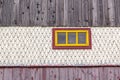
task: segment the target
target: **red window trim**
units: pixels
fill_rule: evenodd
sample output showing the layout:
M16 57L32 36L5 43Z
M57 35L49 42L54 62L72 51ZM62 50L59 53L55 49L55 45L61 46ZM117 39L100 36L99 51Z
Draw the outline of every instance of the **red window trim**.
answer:
M92 45L91 34L91 28L53 28L52 31L52 48L55 49L92 49ZM89 34L89 46L73 46L75 47L71 46L55 46L55 31L58 30L88 30Z

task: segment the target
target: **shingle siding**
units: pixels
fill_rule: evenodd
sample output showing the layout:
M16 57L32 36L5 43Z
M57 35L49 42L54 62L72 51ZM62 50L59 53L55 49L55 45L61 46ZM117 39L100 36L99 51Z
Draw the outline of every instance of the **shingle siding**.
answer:
M91 34L92 40L92 49L80 50L82 49L73 49L57 50L53 50L52 47L52 27L45 27L47 28L41 27L1 27L0 30L0 65L5 66L14 66L33 65L71 65L75 66L94 65L116 65L120 65L120 28L118 27L102 27L104 28L96 27L92 27L91 30L92 36Z

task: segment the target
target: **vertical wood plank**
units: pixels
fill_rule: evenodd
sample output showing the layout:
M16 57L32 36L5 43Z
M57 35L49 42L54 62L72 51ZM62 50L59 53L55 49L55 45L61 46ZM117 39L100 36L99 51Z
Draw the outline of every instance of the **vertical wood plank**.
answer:
M12 71L13 72L12 75L13 79L11 80L21 80L21 74L20 70L22 69L17 68L13 68Z
M87 71L88 76L88 80L93 80L94 78L93 79L94 75L93 77L93 70L95 69L91 68L88 68L88 73Z
M35 26L36 24L35 23L37 20L37 14L36 16L37 10L37 4L36 0L31 0L30 3L30 24L31 26Z
M115 7L114 3L114 0L108 0L108 4L109 16L110 22L110 26L115 26L115 10L114 5Z
M114 77L115 79L115 75L114 68L107 68L108 70L108 74L107 72L108 76L108 80L115 80Z
M64 0L64 26L68 26L68 12L69 14L68 9L68 0Z
M3 80L4 74L4 73L3 69L0 69L0 80Z
M81 68L78 68L77 70L78 76L78 80L83 80L82 77L82 73Z
M98 5L97 7L97 1L99 0L92 0L93 8L92 12L93 14L93 26L98 26L98 13L97 9Z
M73 9L74 7L73 14L73 26L77 27L78 25L79 27L79 0L74 0L73 3Z
M82 19L83 25L81 26L88 26L88 0L82 0Z
M82 80L88 80L86 79L88 77L87 72L87 69L85 68L81 68L82 74ZM87 76L87 77L86 77L86 76Z
M72 15L73 17L72 12L73 9L72 6L73 1L72 3L73 0L69 0L68 3L68 26L73 26L70 24L72 24L71 20L72 22Z
M93 71L92 76L93 74L92 80L99 80L99 69L101 68L93 68Z
M101 69L100 67L98 71L99 73L99 80L104 80L104 71L103 73L104 69L102 66Z
M110 0L103 0L103 25L105 26L109 26L110 24L109 19L108 6L108 1Z
M37 4L36 8L37 10L36 15L36 19L35 17L36 20L35 25L39 26L40 25L42 24L42 0L36 0L36 6Z
M56 9L55 4L56 6L56 0L48 0L48 7L47 5L48 11L47 10L48 16L48 26L55 26L56 22L56 17L55 19L56 13Z
M67 69L65 68L60 68L59 71L59 80L67 80L67 76L68 78L67 74L68 76Z
M117 2L118 6L117 7L118 9L118 26L120 26L120 0L118 0L118 4Z
M22 68L21 71L21 80L30 80L31 78L31 69L29 68Z
M42 14L44 14L44 12L42 12L42 4L43 0L31 0L30 3L30 25L33 26L37 26L42 25L42 19L43 21ZM44 1L45 1L46 0L44 0ZM43 9L44 9L44 8L43 7Z
M2 15L2 23L1 24L5 26L11 26L11 21L12 17L11 16L13 13L13 0L5 0L1 3L3 4L1 15Z
M83 2L84 6L84 21L85 25L83 26L88 26L88 19L89 14L88 10L89 12L88 6L89 8L88 4L88 0L84 0L84 4Z
M46 68L46 80L50 80L50 68Z
M42 68L35 68L30 70L31 72L31 80L42 80L43 77L42 72Z
M19 25L20 25L20 21L19 17L20 19L19 14L19 4L20 0L14 0L14 3L12 4L13 6L13 10L11 16L11 24L12 26Z
M93 26L93 12L92 11L93 7L92 0L88 0L88 26Z
M50 68L50 70L49 77L50 75L49 80L58 80L59 79L59 75L58 68Z
M119 21L119 17L118 19L119 12L118 8L119 4L119 0L114 0L115 13L115 25L118 26L120 25L118 25Z
M82 0L79 0L78 4L79 2L79 24L77 25L82 26L83 25L82 12Z
M97 5L98 9L97 7L98 14L98 18L97 16L98 20L98 25L104 26L103 25L103 0L99 0L97 1Z
M119 80L120 78L120 73L119 75L120 71L119 73L120 69L119 67L115 67L117 68L114 68L114 80Z
M64 16L64 0L56 0L56 26L63 26Z
M5 68L4 71L4 76L3 80L13 80L12 75L12 69L9 69Z
M47 1L49 0L42 0L42 13L41 18L42 16L41 20L42 18L41 22L42 27L43 26L47 26Z
M73 80L79 80L78 76L79 74L77 70L79 69L77 68L73 68Z
M3 0L0 0L0 26L2 23L2 16L3 4Z
M25 26L29 26L30 22L30 0L20 0L20 16L19 14L20 18L20 22L21 21L20 25Z
M71 68L66 69L68 70L68 78L69 80L73 80L74 78L74 74L73 76L74 72L73 74L73 69Z
M109 75L109 69L104 67L103 70L103 80L110 80L108 79Z

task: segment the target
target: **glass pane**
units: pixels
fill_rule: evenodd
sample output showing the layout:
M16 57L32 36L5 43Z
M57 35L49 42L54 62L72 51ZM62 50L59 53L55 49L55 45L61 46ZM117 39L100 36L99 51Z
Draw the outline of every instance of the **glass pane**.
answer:
M78 35L78 43L81 44L85 44L86 42L86 32L79 32Z
M66 44L66 33L64 32L58 32L58 44Z
M68 44L76 44L76 33L74 32L69 32L68 35Z

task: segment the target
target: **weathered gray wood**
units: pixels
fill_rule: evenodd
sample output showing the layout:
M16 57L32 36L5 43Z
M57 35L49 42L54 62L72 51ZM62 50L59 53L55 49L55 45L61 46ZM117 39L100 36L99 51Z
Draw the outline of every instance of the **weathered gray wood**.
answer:
M79 7L78 12L79 10L79 24L77 25L83 25L82 12L82 0L79 0L78 4L79 2L79 6L77 7Z
M59 80L59 73L57 68L51 69L53 68L48 69L50 70L49 75L49 80Z
M3 4L3 0L0 0L0 26L2 23L2 14Z
M74 75L73 80L78 80L78 74L79 76L78 72L78 68L74 68L73 71L73 77Z
M20 16L21 24L22 26L26 26L30 24L30 0L20 0Z
M63 26L64 16L64 0L56 0L56 26Z
M73 9L74 7L73 14L73 26L77 27L79 24L79 15L78 17L79 13L79 0L74 0L73 3Z
M93 68L95 67L91 68L79 68L73 67L75 68L71 68L67 67L69 68L1 68L0 71L0 80L119 80L120 78L120 68L118 67L97 67Z
M112 76L114 79L115 80L119 79L118 80L120 79L119 71L120 69L118 68L111 68L114 69L114 76Z
M88 0L88 26L92 26L93 24L93 16L94 16L92 11L93 9L93 5L92 0Z
M109 75L109 68L103 68L103 73L101 74L105 75L103 77L104 80L110 80L108 79Z
M108 76L108 80L118 80L116 79L115 78L115 72L114 68L106 68L108 71L107 76L108 74L107 78Z
M1 24L5 26L11 25L11 21L12 17L11 17L13 9L13 0L3 0L2 4L3 4L2 8L3 8L1 13L2 17L2 19Z
M42 80L43 78L43 74L42 76L43 71L42 68L40 69L33 68L35 69L30 69L31 73L31 79L34 80Z
M82 74L81 72L82 78L83 80L87 80L88 75L87 74L87 68L83 69L85 68L81 68L81 70Z
M68 77L67 75L68 79L69 80L73 80L74 76L73 73L73 69L71 68L69 68L67 69L68 73Z
M81 26L120 26L120 0L0 0L0 25L3 26L70 26L74 27Z
M70 0L64 0L64 21L63 25L66 26L68 25L68 1Z
M98 17L98 25L104 26L103 25L103 0L97 0L97 5L98 9L97 7L98 15L97 19Z
M92 80L99 80L99 69L101 68L93 68L92 72L93 72L92 76L93 74Z
M110 25L110 26L114 26L115 24L115 11L114 4L114 0L108 0L108 5L109 15L110 23L109 21Z
M98 0L92 0L93 8L92 12L93 14L93 24L94 26L98 26L98 17L97 19L98 15L97 6L98 8L97 3Z
M115 25L118 26L119 20L118 16L119 14L119 7L118 9L119 5L119 0L114 0L115 13Z
M88 0L83 0L83 13L84 11L83 15L83 19L84 25L82 26L88 26L88 19L89 14L88 10L89 12L88 6L89 8L88 4Z
M47 26L47 1L49 0L42 0L42 13L41 17L42 21L41 19L41 25L43 26Z
M4 74L3 69L0 69L0 80L3 80L3 76Z
M21 74L22 74L19 68L15 68L17 69L12 69L12 76L15 76L11 79L14 80L21 80Z
M47 4L48 12L47 10L48 16L47 15L48 21L48 25L51 26L55 26L56 22L56 16L55 18L56 14L56 9L55 4L56 6L56 0L48 0L48 6Z
M78 76L78 80L82 80L82 72L80 68L78 68L77 71Z
M101 68L98 70L99 74L99 80L104 80L104 68Z
M12 69L4 69L4 73L3 80L13 80L12 73Z
M30 80L31 78L31 70L28 68L24 68L26 69L21 69L21 74L22 72L21 76L21 80Z
M11 16L11 25L15 26L16 25L20 25L20 21L19 17L20 19L19 12L19 4L20 0L14 0L14 3L12 4L13 6L13 10Z
M72 5L73 1L72 3L73 0L69 0L68 3L68 26L71 26L72 24L72 19L73 15L72 12L73 14L72 9L73 11Z
M50 75L50 68L46 68L46 80L49 80L50 76L49 73Z
M66 68L60 68L59 71L59 77L60 79L58 80L67 80L67 75L68 77L67 70Z
M36 25L35 22L37 21L37 17L39 17L35 14L37 14L37 1L35 0L31 0L30 3L30 24L31 26L35 26Z
M110 24L109 19L108 6L108 0L103 0L103 25L105 26L109 26Z

